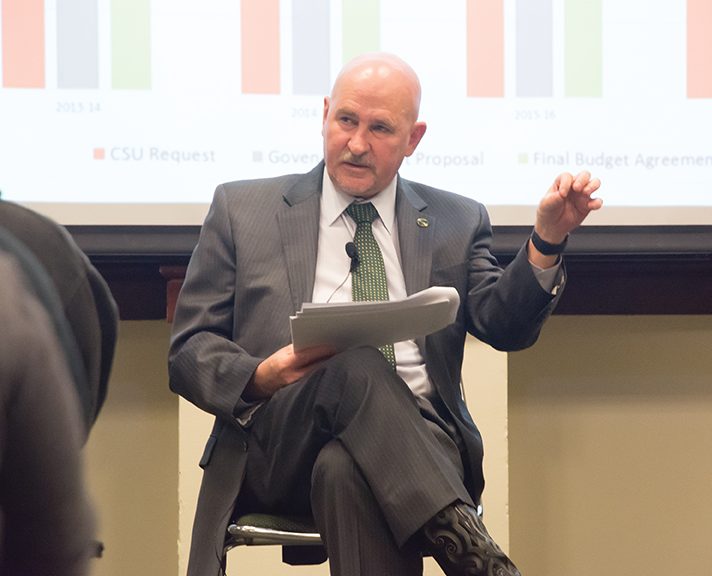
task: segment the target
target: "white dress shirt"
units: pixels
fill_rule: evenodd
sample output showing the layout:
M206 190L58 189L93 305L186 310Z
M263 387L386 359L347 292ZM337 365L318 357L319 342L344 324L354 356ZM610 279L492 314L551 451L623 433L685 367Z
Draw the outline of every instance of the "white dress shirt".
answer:
M324 169L320 214L316 271L312 299L314 303L333 302L346 302L352 300L352 287L350 271L351 260L345 249L346 244L353 241L356 228L356 224L344 210L354 201L354 197L337 189ZM397 176L383 191L364 201L370 201L378 211L379 217L372 224L373 234L381 250L386 271L389 296L393 301L407 296L400 255L395 207ZM424 360L414 339L394 344L398 375L403 379L415 395L429 397L434 390L428 375ZM552 291L559 266L544 270L532 265L536 276L545 290Z
M344 210L354 201L354 197L336 190L325 169L323 179L315 281L312 298L312 302L344 302L352 300L352 287L350 271L351 261L345 250L345 245L353 240L357 225ZM395 209L396 177L386 189L369 199L380 215L372 224L372 230L382 252L387 278L389 297L394 300L405 298L407 295L400 257ZM398 374L416 395L429 396L433 388L428 376L423 357L415 341L411 340L394 344Z

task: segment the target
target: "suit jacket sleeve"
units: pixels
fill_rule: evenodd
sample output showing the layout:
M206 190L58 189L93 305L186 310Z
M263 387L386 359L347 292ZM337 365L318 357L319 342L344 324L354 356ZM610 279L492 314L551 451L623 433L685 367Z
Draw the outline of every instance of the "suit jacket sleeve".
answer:
M469 260L468 291L466 301L467 328L469 332L498 350L512 351L522 349L532 345L538 337L544 322L552 312L561 294L564 274L562 270L558 289L554 295L542 289L528 260L526 243L511 262L503 271L490 251L492 235L490 222L486 210L480 205L480 221L474 233Z
M241 399L241 395L262 359L251 355L233 341L235 288L237 272L236 259L230 215L224 186L218 186L208 214L202 227L200 237L189 264L176 308L169 358L169 381L171 389L204 410L229 421L236 422L236 416L250 406Z

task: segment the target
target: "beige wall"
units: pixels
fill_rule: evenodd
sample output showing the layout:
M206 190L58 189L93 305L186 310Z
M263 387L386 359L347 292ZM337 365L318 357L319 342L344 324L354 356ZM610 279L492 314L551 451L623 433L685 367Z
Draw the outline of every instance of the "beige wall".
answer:
M106 547L104 557L93 561L93 576L176 576L178 568L178 398L167 389L166 353L170 326L164 321L121 322L119 341L107 400L91 433L85 452L88 481L100 523L98 536Z
M712 549L709 544L712 528L712 317L553 317L535 348L509 356L511 552L526 576L605 576L692 574L709 574L712 570Z
M505 356L473 341L468 342L465 375L467 401L485 436L487 488L485 494L486 521L497 540L508 548L526 576L651 575L706 573L712 565L707 539L712 532L712 457L712 317L553 317L547 325L539 343L530 350ZM168 392L165 364L169 327L165 322L122 322L117 358L108 400L86 448L88 479L101 521L100 536L107 548L105 557L94 562L96 576L136 574L172 576L184 574L190 530L200 476L197 462L211 419ZM256 574L326 574L326 568L288 568L279 562L279 549L240 549L229 554L232 566ZM435 565L427 564L426 576L441 574Z

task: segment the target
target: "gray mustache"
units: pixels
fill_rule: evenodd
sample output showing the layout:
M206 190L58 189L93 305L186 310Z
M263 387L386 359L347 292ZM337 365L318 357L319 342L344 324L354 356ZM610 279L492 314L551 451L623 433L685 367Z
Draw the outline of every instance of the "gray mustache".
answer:
M347 156L342 157L342 161L359 166L366 167L371 167L370 163L364 160L364 158L350 155L345 155Z

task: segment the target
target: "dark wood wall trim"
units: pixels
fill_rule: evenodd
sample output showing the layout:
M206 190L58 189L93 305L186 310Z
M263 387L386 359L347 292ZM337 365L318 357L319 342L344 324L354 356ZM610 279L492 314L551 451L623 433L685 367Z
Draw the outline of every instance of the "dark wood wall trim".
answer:
M568 286L555 313L564 314L712 314L712 226L661 227L645 226L598 226L581 228L571 235L566 255ZM181 276L199 236L199 226L109 226L69 226L70 232L107 280L118 303L122 319L164 319L180 285ZM529 227L505 226L495 228L493 251L505 266L517 252L529 234Z

